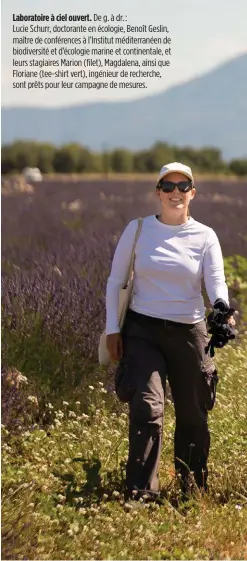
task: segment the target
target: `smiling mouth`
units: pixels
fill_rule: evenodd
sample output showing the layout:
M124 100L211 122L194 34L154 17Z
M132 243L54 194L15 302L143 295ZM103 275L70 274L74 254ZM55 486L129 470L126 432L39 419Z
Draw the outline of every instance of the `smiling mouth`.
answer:
M173 202L182 202L182 199L168 199L171 200Z

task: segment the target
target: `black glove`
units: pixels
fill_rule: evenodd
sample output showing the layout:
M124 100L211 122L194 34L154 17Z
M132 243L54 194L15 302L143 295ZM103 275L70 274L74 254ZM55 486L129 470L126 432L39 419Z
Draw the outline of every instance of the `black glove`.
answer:
M210 351L210 356L214 357L215 352L214 351L215 348L222 348L227 344L230 339L234 339L235 335L234 331L231 326L227 323L227 319L234 314L235 310L234 308L230 308L227 304L223 299L218 298L214 303L213 310L207 318L207 323L209 327L208 333L212 335L212 336L205 350L206 354Z

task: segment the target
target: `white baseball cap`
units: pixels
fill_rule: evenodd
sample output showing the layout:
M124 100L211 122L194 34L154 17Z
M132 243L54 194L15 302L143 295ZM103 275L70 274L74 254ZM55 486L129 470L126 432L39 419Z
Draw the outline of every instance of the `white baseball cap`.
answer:
M194 184L194 180L191 168L188 166L184 164L177 162L172 162L174 163L170 163L163 166L160 171L157 180L157 184L158 184L160 180L168 174L172 172L178 172L183 174L189 178L190 179L191 179L193 186Z

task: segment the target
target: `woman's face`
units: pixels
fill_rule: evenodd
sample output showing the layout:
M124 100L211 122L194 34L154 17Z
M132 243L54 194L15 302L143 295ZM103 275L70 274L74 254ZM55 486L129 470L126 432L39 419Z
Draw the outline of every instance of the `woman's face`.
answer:
M190 201L194 198L196 190L194 187L189 191L185 193L180 192L177 186L176 186L173 192L169 193L165 193L159 189L156 190L158 197L159 197L163 207L172 209L176 210L187 210ZM164 180L175 182L173 183L178 183L182 181L188 180L187 176L177 172L171 172L165 176Z

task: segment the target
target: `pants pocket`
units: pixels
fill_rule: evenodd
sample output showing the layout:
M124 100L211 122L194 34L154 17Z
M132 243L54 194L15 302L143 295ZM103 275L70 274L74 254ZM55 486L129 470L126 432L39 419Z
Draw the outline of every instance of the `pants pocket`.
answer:
M214 366L209 369L205 367L202 368L203 384L204 396L204 400L205 406L208 411L212 410L214 406L216 398L216 391L219 378L218 379L217 370Z
M211 357L206 352L206 348L209 342L210 338L208 334L205 320L204 320L195 325L196 327L200 343L199 344L201 359L201 368L203 391L203 401L205 409L208 411L212 410L214 406L216 398L216 392L218 380L217 370L213 361Z
M132 397L134 393L133 378L131 374L131 367L130 360L123 357L120 361L117 367L115 375L115 388L116 394L120 401L126 403L130 402Z

